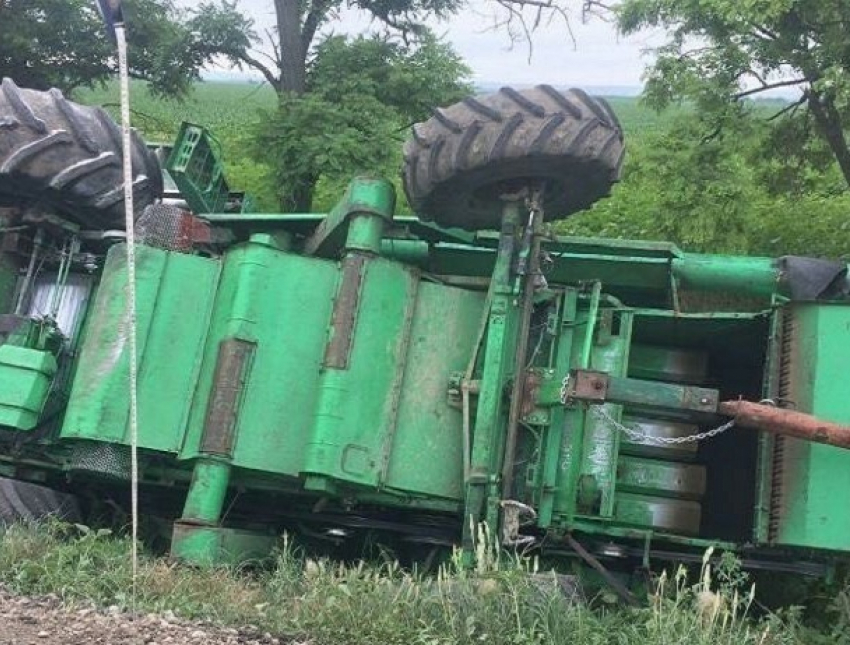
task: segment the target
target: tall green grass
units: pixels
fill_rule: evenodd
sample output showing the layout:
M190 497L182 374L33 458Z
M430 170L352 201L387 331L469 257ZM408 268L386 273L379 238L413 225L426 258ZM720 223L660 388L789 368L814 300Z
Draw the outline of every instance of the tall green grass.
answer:
M347 565L305 558L285 542L268 566L250 571L228 568L200 570L144 555L137 587L138 611L172 611L181 617L211 620L226 626L250 624L283 637L306 639L318 645L402 644L433 645L521 645L567 643L582 645L785 645L814 642L793 616L751 616L752 590L716 576L706 558L696 584L681 569L664 577L641 608L623 608L576 601L561 594L536 567L536 562L482 551L477 571L467 572L453 562L431 577L405 571L394 565ZM68 603L92 602L104 606L130 607L131 572L128 540L106 532L53 525L45 526L12 526L0 537L0 582L16 592L28 594L55 594Z

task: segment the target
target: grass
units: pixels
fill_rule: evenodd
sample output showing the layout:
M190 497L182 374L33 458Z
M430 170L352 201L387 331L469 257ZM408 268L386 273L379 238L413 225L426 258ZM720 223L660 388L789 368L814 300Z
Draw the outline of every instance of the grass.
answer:
M180 617L209 620L231 626L250 624L286 638L305 639L317 645L403 644L434 645L526 645L554 643L640 645L785 645L817 642L800 625L795 615L756 617L751 616L752 592L736 578L717 574L704 562L696 583L681 569L670 576L664 575L645 606L635 609L570 601L545 582L546 574L530 575L537 568L534 561L483 553L478 572L467 572L452 564L430 577L404 571L394 565L344 565L323 560L309 560L285 543L266 568L249 571L229 568L202 570L177 565L159 557L143 556L137 588L137 610L147 612L171 611ZM0 582L22 594L55 594L69 604L92 601L101 606L130 607L131 572L128 540L110 533L53 524L46 526L12 526L0 537ZM827 638L820 643L842 641Z

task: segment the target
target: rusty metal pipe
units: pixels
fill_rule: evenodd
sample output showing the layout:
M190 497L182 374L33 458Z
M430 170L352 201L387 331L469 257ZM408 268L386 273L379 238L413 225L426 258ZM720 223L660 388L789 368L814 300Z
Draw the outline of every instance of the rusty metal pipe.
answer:
M823 420L808 414L764 404L736 400L719 403L718 410L721 414L735 418L736 425L781 435L790 436L814 442L850 449L850 427Z

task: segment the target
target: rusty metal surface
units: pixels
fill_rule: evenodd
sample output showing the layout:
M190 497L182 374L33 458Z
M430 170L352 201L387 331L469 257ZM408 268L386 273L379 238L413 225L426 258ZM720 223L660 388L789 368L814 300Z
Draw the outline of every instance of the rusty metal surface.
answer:
M249 363L255 347L254 343L234 338L221 340L200 447L201 453L231 457L235 438L235 431L239 405L247 378Z
M850 426L844 426L821 419L808 414L765 404L742 401L726 401L719 404L719 411L723 414L734 418L738 426L765 431L780 435L794 437L818 443L850 449Z
M569 386L569 399L576 399L588 402L598 402L602 403L606 402L609 379L609 375L604 372L589 370L573 370L571 374Z
M770 494L768 520L768 540L772 542L777 539L782 521L785 515L788 491L793 482L793 473L790 466L794 461L793 454L800 446L795 446L796 440L780 435L773 435L773 442L770 469ZM798 343L796 338L793 311L789 305L782 310L779 327L779 344L777 398L781 400L788 400L795 397L796 386L792 366L796 360Z
M410 272L411 280L405 305L403 326L396 346L395 353L398 364L390 391L389 410L387 426L387 433L381 449L381 468L378 481L383 485L387 479L394 439L398 424L400 402L406 371L404 367L409 348L414 316L417 308L420 277L418 273Z
M524 374L521 407L520 409L521 417L525 417L534 412L539 396L540 387L544 378L539 371L531 370L526 370Z
M345 257L342 261L342 277L338 293L334 305L332 314L329 339L326 348L323 364L325 368L346 369L348 364L362 285L366 260L366 256L359 254L353 254Z

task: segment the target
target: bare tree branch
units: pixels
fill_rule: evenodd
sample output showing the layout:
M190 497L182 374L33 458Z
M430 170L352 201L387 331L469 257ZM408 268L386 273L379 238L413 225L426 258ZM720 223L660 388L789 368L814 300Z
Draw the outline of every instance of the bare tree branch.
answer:
M543 23L545 14L549 14L546 24L551 24L553 19L562 18L574 48L577 43L572 27L570 16L566 9L555 0L495 0L495 4L504 9L505 13L504 19L494 16L493 30L504 29L507 33L511 43L511 47L520 42L524 42L528 50L528 61L533 57L533 34Z
M265 32L269 42L272 48L274 56L274 61L279 70L281 63L280 49L277 40L274 35L270 29L266 29Z
M752 35L762 40L768 40L775 41L778 39L778 35L773 32L762 25L752 24Z
M801 106L808 102L809 98L808 94L804 93L802 97L796 101L786 106L766 119L768 121L773 121L790 112L794 113Z
M275 90L278 91L280 84L280 77L276 76L267 66L246 52L239 56L240 60L250 67L260 72Z
M304 55L306 56L312 42L324 16L326 16L328 8L328 3L324 0L312 0L302 27L302 43L304 50Z
M808 79L804 78L799 78L771 83L737 93L733 97L734 100L738 100L767 90L798 85L808 82Z
M605 2L601 2L594 0L584 0L582 8L582 21L586 22L591 16L610 23L614 18L614 12L615 6Z

